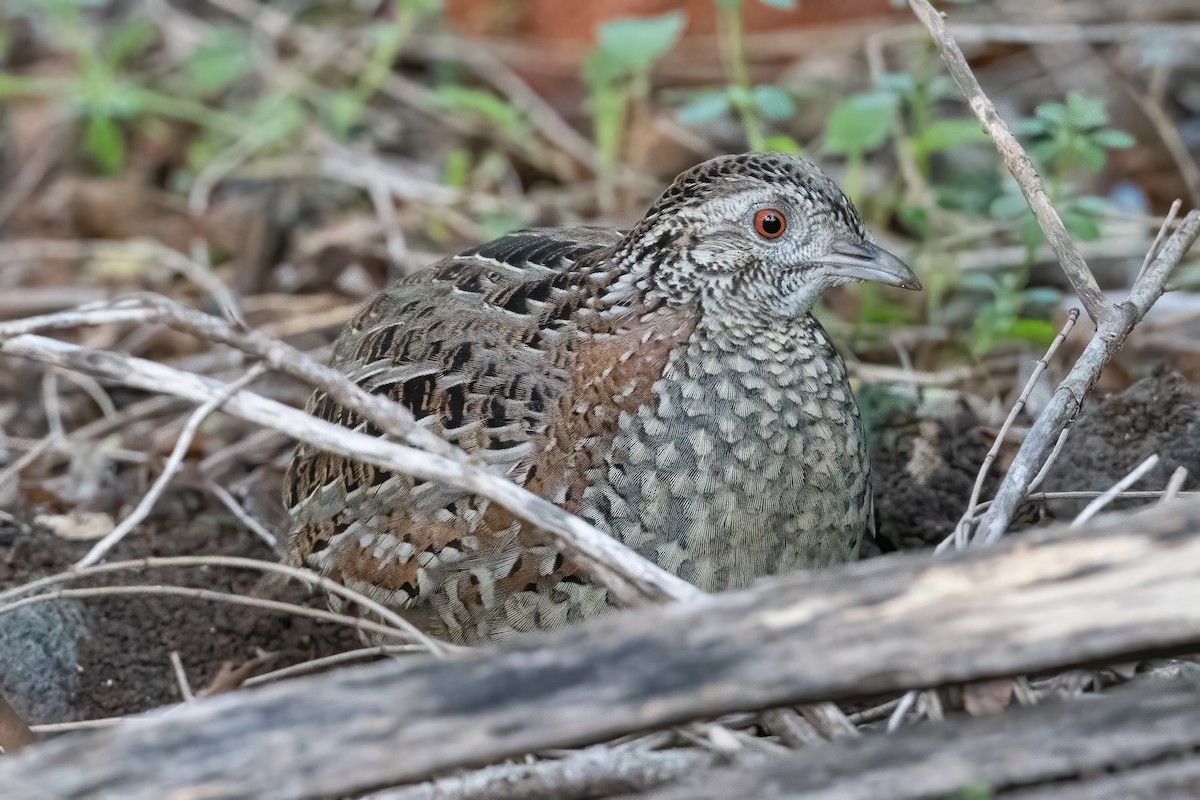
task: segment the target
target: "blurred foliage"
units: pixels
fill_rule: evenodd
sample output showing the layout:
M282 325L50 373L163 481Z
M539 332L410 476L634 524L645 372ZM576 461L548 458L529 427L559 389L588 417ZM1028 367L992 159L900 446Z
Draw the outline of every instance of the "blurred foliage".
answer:
M1029 273L1043 234L928 43L905 51L901 70L879 74L861 91L842 93L752 79L743 17L750 2L792 11L795 0L712 0L718 25L716 42L725 77L716 85L691 90L669 104L655 92L654 70L679 42L688 22L683 10L600 25L579 74L596 162L597 193L602 211L613 211L631 153L631 132L664 112L696 130L737 130L750 150L816 151L876 229L904 239L903 254L916 268L927 289L920 298L903 297L877 286L861 286L849 334L871 346L897 325L927 325L962 332L959 357L978 358L1000 346L1042 346L1054 336L1055 291L1029 287ZM437 30L440 0L392 0L385 14L364 21L361 9L317 3L304 8L336 19L339 49L309 63L282 59L269 38L233 17L195 18L188 47L167 47L162 23L109 0L9 0L0 16L25 20L43 35L66 65L43 74L0 73L0 99L39 98L51 101L72 124L80 154L98 173L115 174L126 168L134 139L184 136L187 163L168 180L171 188L186 189L224 153L264 155L302 150L313 134L349 144L367 138L415 30ZM439 154L442 182L461 193L492 192L513 179L512 152L543 168L550 149L523 104L514 103L495 82L476 81L451 58L436 62L418 76L430 107L484 132L479 141L453 136ZM1108 150L1132 147L1131 136L1112 127L1104 101L1070 92L1059 102L1044 102L1014 125L1047 185L1069 233L1081 240L1096 239L1111 204L1082 190L1105 167ZM964 245L1015 243L1025 256L990 270L960 269L958 255ZM529 223L528 210L488 208L469 211L470 223L485 237ZM824 117L823 135L803 148L797 140L797 118ZM442 242L449 234L442 220L432 214L424 223L431 239ZM2 26L0 56L8 49L9 26Z

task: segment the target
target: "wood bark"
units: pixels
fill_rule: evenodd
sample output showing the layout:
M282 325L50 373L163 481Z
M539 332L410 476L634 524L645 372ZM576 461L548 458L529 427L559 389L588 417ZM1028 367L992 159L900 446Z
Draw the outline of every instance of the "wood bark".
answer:
M726 800L730 798L830 800L916 800L920 798L988 797L1040 800L1195 797L1200 786L1200 724L1200 686L1185 682L1146 681L1146 685L1029 708L1012 709L999 715L934 724L899 735L867 738L810 747L782 758L773 758L743 767L711 770L664 788L637 795L648 800Z
M572 747L731 712L880 693L1189 650L1200 642L1200 535L1200 503L1180 500L1133 515L1103 518L1078 529L1037 531L996 545L932 559L923 554L900 555L767 581L746 591L617 614L590 624L435 663L422 657L337 671L189 704L172 713L38 745L0 763L0 783L9 798L324 798L395 785L551 747Z

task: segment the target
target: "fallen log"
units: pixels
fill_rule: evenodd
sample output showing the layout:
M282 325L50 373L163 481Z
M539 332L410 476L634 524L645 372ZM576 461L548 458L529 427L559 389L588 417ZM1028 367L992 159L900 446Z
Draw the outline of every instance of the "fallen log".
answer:
M729 798L831 800L915 800L933 797L989 797L1034 800L1200 797L1200 724L1200 686L1183 680L1169 682L1146 680L1145 685L1028 708L1013 709L991 717L950 721L908 731L903 736L869 737L819 745L745 766L707 771L666 788L637 795L646 800L725 800Z
M171 713L33 746L0 763L0 785L8 798L159 798L184 795L229 798L325 798L405 783L550 747L573 747L734 711L867 695L1189 650L1200 643L1200 605L1194 601L1200 574L1200 503L1190 500L1161 505L1137 514L1104 518L1072 530L1048 529L932 560L925 554L898 555L764 582L751 589L691 602L636 609L579 627L435 663L421 658L348 669L196 702Z

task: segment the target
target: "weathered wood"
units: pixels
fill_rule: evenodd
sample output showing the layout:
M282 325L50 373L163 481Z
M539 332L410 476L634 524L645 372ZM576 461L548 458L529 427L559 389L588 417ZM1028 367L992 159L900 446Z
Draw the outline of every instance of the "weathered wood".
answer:
M633 610L591 624L438 663L417 659L352 668L198 702L163 716L32 747L0 764L0 782L9 797L66 798L123 797L321 798L422 779L450 770L542 749L600 742L626 733L784 704L867 695L1188 649L1200 641L1200 535L1200 504L1190 500L1159 506L1136 515L1098 520L1081 529L1041 531L1000 544L934 559L922 554L894 556L766 582L749 590L697 601Z
M1198 796L1177 791L1182 787L1196 788L1200 758L1194 754L1200 746L1200 687L1188 683L1147 681L1145 686L1127 688L1104 695L1009 711L995 716L934 724L897 736L865 738L813 746L781 758L774 757L748 766L711 770L661 789L637 795L646 800L725 800L729 798L831 800L916 800L920 798L972 796L958 793L970 788L990 790L995 797L1046 800Z

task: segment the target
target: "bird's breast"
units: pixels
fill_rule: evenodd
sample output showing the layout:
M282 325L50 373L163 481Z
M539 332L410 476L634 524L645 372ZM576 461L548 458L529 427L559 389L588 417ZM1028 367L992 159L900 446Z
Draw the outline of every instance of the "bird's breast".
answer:
M580 513L656 563L710 591L744 586L761 576L852 559L868 520L869 470L859 417L842 362L816 323L799 329L759 330L753 338L727 336L700 328L671 357L652 389L650 401L621 415L610 455L592 474Z

